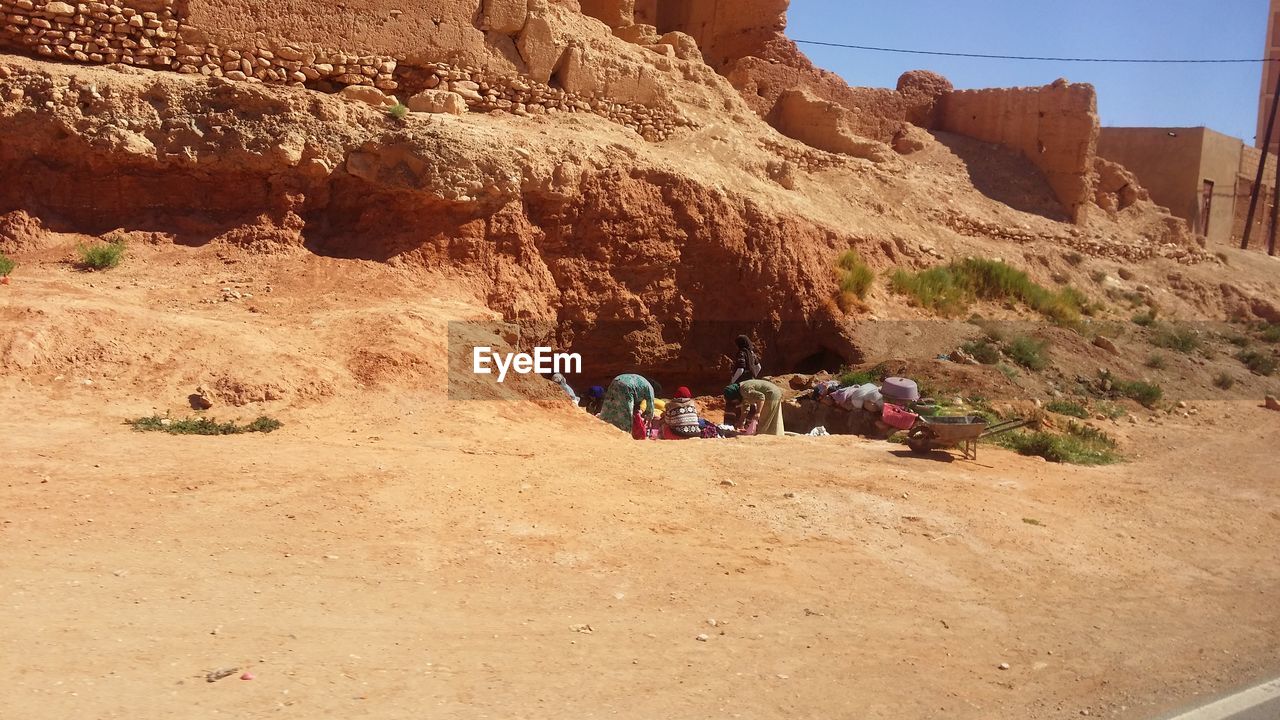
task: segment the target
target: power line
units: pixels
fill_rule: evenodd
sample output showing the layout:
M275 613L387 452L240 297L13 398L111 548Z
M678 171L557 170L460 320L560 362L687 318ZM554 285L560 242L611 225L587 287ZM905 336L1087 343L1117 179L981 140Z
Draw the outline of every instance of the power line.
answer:
M877 52L919 55L984 59L1088 63L1151 64L1254 64L1272 62L1280 62L1280 58L1251 59L1138 59L1050 57L984 54L917 50L868 46L805 40L795 40L796 44L802 44Z

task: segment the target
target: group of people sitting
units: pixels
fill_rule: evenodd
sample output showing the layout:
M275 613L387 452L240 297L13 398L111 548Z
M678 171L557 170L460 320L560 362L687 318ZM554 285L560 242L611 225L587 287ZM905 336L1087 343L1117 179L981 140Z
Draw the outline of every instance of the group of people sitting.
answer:
M737 337L738 354L730 384L723 390L726 405L724 425L717 425L703 417L688 387L679 387L670 401L657 400L654 383L637 374L625 374L614 378L608 387L594 385L580 401L563 376L558 375L553 378L573 400L592 414L639 439L650 438L675 440L697 438L713 438L731 435L784 435L782 408L783 390L776 385L760 378L761 366L759 355L748 337Z

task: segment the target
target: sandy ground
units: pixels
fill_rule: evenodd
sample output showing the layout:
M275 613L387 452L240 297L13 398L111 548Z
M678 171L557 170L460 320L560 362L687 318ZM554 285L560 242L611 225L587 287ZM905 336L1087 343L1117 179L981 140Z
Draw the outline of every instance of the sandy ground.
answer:
M425 385L409 382L415 312L436 320L451 306L415 280L422 297L409 304L353 266L310 265L228 270L275 284L268 300L207 304L222 282L207 266L157 265L171 250L136 249L151 261L107 276L80 276L55 265L30 265L0 299L4 320L24 327L0 383L0 624L0 718L299 717L490 717L1026 719L1096 716L1139 720L1280 671L1280 478L1272 464L1280 417L1249 403L1197 403L1198 416L1114 427L1132 461L1100 469L1067 468L985 447L978 463L908 457L900 446L847 437L636 443L576 412L519 402L448 401L439 389L440 364L428 362ZM249 375L275 377L294 395L266 409L287 423L275 434L213 438L139 434L121 419L179 405L193 365L223 372L240 361ZM300 400L312 375L271 370L313 356L317 396ZM331 294L290 295L306 284L329 286ZM240 670L211 684L203 676L222 667ZM39 363L58 360L72 368L58 375ZM219 411L252 418L258 405ZM398 313L396 324L374 312L384 304Z

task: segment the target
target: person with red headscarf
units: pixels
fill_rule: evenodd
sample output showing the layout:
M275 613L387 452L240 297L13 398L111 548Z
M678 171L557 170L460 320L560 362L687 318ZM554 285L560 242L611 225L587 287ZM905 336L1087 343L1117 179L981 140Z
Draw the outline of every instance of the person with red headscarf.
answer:
M661 419L661 438L666 439L685 439L703 436L698 409L690 391L687 387L679 387L676 392L674 398L666 405L664 413Z

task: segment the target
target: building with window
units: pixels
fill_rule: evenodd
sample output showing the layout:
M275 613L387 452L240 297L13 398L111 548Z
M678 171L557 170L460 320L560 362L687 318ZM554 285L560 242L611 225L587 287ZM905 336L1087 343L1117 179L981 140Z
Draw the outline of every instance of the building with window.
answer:
M1098 146L1098 155L1129 168L1150 193L1154 202L1167 208L1176 216L1187 221L1191 230L1217 244L1238 244L1243 234L1253 185L1262 153L1241 140L1203 127L1185 128L1112 128L1102 128ZM1270 216L1274 209L1274 187L1277 159L1273 154L1268 160L1266 178L1256 214L1253 235L1265 247Z

